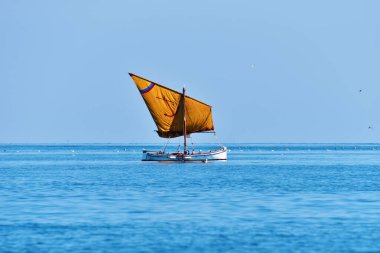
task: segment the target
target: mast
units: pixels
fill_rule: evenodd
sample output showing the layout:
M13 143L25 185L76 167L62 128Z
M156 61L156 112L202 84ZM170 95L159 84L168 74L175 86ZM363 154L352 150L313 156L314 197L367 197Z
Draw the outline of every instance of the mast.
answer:
M183 128L184 144L184 155L185 155L187 150L186 139L186 113L185 98L186 98L185 93L185 85L183 88L183 116L184 114L183 123Z

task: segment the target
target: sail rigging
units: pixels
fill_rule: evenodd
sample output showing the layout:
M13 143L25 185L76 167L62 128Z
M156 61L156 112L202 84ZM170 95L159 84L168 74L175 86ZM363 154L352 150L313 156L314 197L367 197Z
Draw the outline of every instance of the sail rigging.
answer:
M135 83L146 104L157 127L157 132L160 137L165 138L171 138L198 132L214 131L214 127L212 115L212 107L191 97L183 96L183 94L151 81L130 73L131 77Z

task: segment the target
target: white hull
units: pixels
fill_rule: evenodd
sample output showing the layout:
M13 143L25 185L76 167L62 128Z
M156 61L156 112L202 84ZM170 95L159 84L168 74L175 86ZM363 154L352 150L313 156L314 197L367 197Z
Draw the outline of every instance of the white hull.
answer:
M143 151L143 154L142 161L173 161L178 162L176 161L185 162L189 161L200 162L205 162L217 160L227 160L227 149L228 148L224 147L216 151L193 153L184 155L183 153L169 153L161 152L147 151Z

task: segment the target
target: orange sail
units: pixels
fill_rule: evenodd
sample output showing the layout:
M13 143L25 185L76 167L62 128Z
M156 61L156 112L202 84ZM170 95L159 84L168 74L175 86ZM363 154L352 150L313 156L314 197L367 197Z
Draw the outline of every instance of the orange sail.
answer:
M171 138L181 136L184 134L183 128L184 126L184 111L186 116L186 134L198 132L213 131L214 129L211 106L187 96L185 98L185 111L183 107L183 94L133 74L130 74L145 102L157 127L157 132L160 137L167 138Z

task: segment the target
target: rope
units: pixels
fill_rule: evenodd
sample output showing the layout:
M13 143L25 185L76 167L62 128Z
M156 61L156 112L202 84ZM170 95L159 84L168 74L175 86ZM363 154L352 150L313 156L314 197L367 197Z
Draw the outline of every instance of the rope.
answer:
M194 145L192 135L190 136L192 148L192 153L194 153Z
M168 140L164 146L163 151L165 153L167 147L170 140L170 138L169 136Z
M217 142L220 146L220 147L224 147L220 141L219 140L216 134L216 132L214 132L214 136Z
M180 138L178 138L178 142L179 142L177 150L177 154L180 150L180 145L181 147Z

